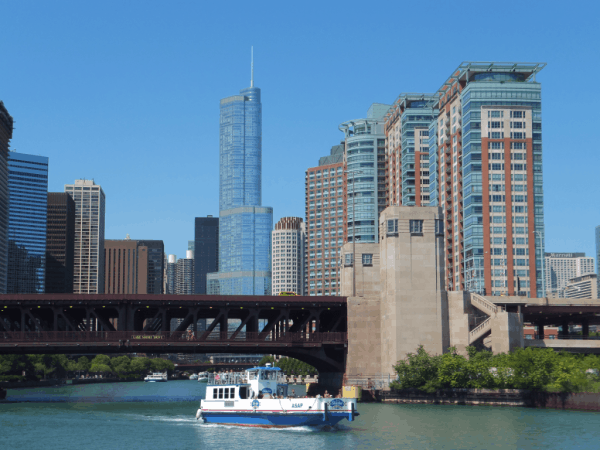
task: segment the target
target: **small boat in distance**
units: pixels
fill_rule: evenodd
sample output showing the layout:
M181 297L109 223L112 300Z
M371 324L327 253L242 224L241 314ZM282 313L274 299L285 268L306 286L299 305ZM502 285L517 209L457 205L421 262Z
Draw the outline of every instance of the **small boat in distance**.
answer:
M167 380L167 372L163 373L157 372L158 373L153 373L149 375L147 375L144 379L145 382L166 382Z
M320 426L333 426L344 419L352 421L360 414L356 411L357 398L308 397L292 397L288 395L288 384L280 368L267 365L263 367L254 367L243 372L233 373L210 374L205 399L201 400L196 418L204 423L213 423L266 428L275 427Z
M198 375L197 374L193 374L189 376L189 380L196 380L198 379Z
M197 377L198 382L208 382L208 372L200 372L198 375L198 379Z

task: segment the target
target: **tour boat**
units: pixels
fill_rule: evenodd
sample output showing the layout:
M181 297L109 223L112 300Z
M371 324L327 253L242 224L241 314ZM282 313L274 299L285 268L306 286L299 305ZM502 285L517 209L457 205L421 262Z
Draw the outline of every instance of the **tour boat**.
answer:
M147 375L144 379L145 382L166 382L167 380L167 374L166 372L164 373L152 373L151 375Z
M198 382L208 382L208 373L206 372L200 372L198 375Z
M243 372L233 373L210 374L206 391L206 398L201 401L195 418L205 423L211 423L257 427L333 426L344 419L351 421L358 415L356 398L338 398L308 397L292 398L288 397L288 386L280 368L268 366L262 367L254 367Z

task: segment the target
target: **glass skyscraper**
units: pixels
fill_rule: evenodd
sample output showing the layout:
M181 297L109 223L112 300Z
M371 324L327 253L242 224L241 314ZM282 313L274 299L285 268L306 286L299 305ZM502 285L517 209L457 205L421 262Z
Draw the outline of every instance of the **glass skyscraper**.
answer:
M260 89L255 87L251 81L251 87L241 90L240 94L220 100L220 148L219 229L219 272L207 274L208 293L224 295L269 295L271 291L271 245L270 235L273 225L272 208L261 206L262 134L262 109Z
M47 199L48 189L48 158L44 157L13 152L9 152L8 157L9 179L9 214L8 245L9 249L7 286L8 293L45 293Z

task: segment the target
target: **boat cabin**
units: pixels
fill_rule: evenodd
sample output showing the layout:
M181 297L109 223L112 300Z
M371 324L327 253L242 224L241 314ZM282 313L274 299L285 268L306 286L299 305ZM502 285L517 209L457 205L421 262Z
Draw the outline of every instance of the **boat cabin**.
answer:
M244 372L233 373L209 374L209 379L206 394L206 400L226 400L237 399L274 398L275 395L280 398L286 398L288 389L285 377L281 372L281 368L268 366L264 367L256 367L249 369Z

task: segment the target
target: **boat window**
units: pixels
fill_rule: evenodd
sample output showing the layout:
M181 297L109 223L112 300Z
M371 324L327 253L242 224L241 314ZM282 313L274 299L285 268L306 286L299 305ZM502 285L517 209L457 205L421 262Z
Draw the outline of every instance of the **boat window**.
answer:
M246 387L240 387L240 389L239 393L240 399L247 399L248 397L248 388Z
M218 397L218 390L219 389L215 388L213 390L213 399L217 399Z
M225 388L224 391L224 399L229 399L229 394L230 390L229 388Z
M219 399L223 399L223 388L219 388Z

